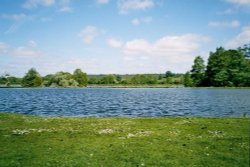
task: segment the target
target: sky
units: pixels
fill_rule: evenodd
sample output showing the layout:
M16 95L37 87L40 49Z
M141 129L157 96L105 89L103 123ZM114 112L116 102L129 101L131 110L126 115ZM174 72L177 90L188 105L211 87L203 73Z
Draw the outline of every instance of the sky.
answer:
M52 74L61 71L73 72L77 67L90 74L120 74L163 73L170 71L177 73L184 73L191 69L194 58L199 55L207 60L210 51L215 51L216 47L224 47L227 49L234 49L245 44L250 43L250 0L12 0L0 0L0 76L7 73L14 76L23 76L30 68L34 67L42 75Z

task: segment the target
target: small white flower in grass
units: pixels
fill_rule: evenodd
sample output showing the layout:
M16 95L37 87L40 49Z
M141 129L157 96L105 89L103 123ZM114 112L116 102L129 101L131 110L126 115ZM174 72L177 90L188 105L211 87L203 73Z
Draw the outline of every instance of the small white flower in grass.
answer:
M11 132L15 135L19 135L28 134L29 132L29 130L25 130L24 128L24 130L16 129Z
M99 130L98 133L101 134L110 134L114 133L114 130L110 129L101 129L103 130Z
M135 137L135 135L131 133L130 132L127 136L127 138Z

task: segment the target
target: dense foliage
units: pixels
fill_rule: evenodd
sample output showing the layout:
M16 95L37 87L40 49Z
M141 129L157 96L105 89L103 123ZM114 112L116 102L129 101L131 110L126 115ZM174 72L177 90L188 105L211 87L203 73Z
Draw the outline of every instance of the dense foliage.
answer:
M87 74L81 71L81 69L76 69L73 74L73 79L78 83L80 87L87 86L88 79Z
M42 82L42 77L40 75L36 70L35 68L31 68L26 74L23 78L22 81L21 85L24 87L39 87L41 86L43 81Z
M191 74L191 78L194 86L212 86L223 87L225 86L230 87L234 86L235 87L250 87L250 69L249 50L249 45L245 45L244 48L240 48L237 50L225 50L223 47L217 48L215 52L211 52L209 57L207 66L205 71L204 60L199 56L195 58L194 63L192 67Z
M9 74L5 74L1 76L0 77L0 85L4 85L8 86L13 85L21 85L22 79L23 78L17 78L19 77L10 76Z
M87 74L83 72L79 69L76 69L73 74L73 76L71 73L67 72L57 72L56 74L52 75L48 75L44 77L44 86L49 87L83 87L87 86L87 80L88 82Z

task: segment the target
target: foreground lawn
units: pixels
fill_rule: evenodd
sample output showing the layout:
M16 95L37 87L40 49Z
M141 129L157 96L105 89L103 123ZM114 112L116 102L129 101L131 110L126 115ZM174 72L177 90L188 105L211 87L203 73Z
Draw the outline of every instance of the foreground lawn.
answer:
M68 118L46 117L36 117L13 114L8 114L0 113L0 166L22 166L26 167L47 166L77 166L102 166L106 167L139 166L174 166L184 166L229 167L233 166L238 167L249 167L249 118L199 118L195 117L185 118L176 118L172 117L158 118Z

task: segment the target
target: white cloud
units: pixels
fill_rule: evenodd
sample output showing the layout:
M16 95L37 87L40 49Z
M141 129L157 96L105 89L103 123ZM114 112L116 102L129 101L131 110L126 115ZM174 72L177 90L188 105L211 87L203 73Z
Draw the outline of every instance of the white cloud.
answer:
M208 26L212 27L221 28L235 28L240 27L240 22L238 20L234 20L229 22L227 21L212 21L208 23Z
M8 45L6 43L0 42L0 51L3 50L7 49L8 47Z
M121 48L123 46L123 42L122 41L111 38L107 40L108 45L113 48Z
M137 18L135 18L130 22L134 25L139 25L140 24L140 20Z
M22 13L19 14L3 14L2 13L1 18L15 21L22 21L31 20L35 17L27 15Z
M35 41L31 40L28 42L28 46L33 47L31 48L36 48L37 47L37 43Z
M34 9L40 6L45 7L50 7L55 6L57 7L59 12L72 12L73 10L70 6L70 4L71 0L26 0L26 1L22 6L23 8L30 9Z
M134 25L139 25L143 23L148 24L151 22L152 22L153 18L152 20L152 17L146 17L142 18L135 18L130 22Z
M71 7L67 6L63 6L65 7L61 7L59 10L59 12L67 12L71 13L73 11Z
M127 63L131 63L133 67L143 68L143 70L162 71L162 67L168 68L171 70L178 72L182 72L187 70L191 67L194 57L201 53L201 44L209 42L210 39L207 37L195 34L184 34L186 35L174 36L165 36L156 40L153 43L145 39L136 39L128 41L123 43L120 41L118 43L122 45L114 45L110 44L111 47L116 48L120 48L122 53L123 53L124 59ZM139 61L141 64L139 67Z
M143 54L147 53L145 54L150 54L150 53L152 50L152 46L147 40L143 39L137 39L133 40L126 42L124 46L123 51L125 55L138 55Z
M224 0L227 2L232 3L237 5L246 6L244 5L249 6L250 6L250 0Z
M86 27L82 29L82 31L77 35L82 38L84 42L88 44L92 43L93 40L97 37L98 33L98 31L96 27L94 26L86 26Z
M59 11L62 12L73 12L73 10L70 6L70 1L72 0L61 0L60 2L59 0L59 4L60 8Z
M0 42L0 54L3 53L5 54L8 53L9 46L7 46L9 45L3 42Z
M13 50L12 54L19 57L37 57L42 55L42 53L36 49L29 47L24 46L20 46Z
M95 1L99 4L105 4L109 3L110 0L97 0Z
M55 0L28 0L21 6L28 9L32 9L37 7L40 6L48 7L53 5L55 4Z
M122 14L127 14L129 11L134 10L145 10L149 8L152 8L154 5L154 1L152 0L118 0L118 5L119 13Z
M2 14L0 17L2 19L6 19L12 21L13 23L5 32L5 34L13 33L13 32L17 31L20 26L26 22L31 21L36 17L29 15L28 15L21 13L19 14Z
M53 20L52 18L48 17L41 17L40 20L42 22L49 22Z
M37 57L45 55L44 54L38 47L37 43L33 40L29 40L26 45L15 47L7 45L6 43L0 42L0 51L4 51L2 52L9 54L7 55L13 56L25 58L30 58Z
M29 57L36 57L44 55L42 52L43 51L40 51L36 42L32 40L28 41L26 45L22 46L14 47L8 46L7 44L3 43L0 42L0 50L4 51L4 53L6 53L11 56L24 57L28 58Z
M241 32L235 37L226 42L225 46L226 48L235 49L238 47L243 45L246 44L250 43L250 26L242 28Z
M229 8L221 12L218 12L219 15L227 15L234 14L238 12L238 9L236 8Z

